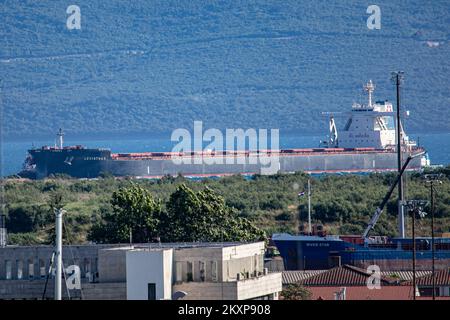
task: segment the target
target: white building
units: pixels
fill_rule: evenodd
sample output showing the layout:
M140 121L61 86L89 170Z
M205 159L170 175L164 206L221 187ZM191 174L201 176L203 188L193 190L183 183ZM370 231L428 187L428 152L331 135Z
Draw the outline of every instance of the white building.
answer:
M187 300L195 299L228 300L263 299L278 299L278 294L282 289L281 273L268 273L263 264L264 252L264 241L250 244L228 243L220 243L176 244L171 247L167 244L159 248L154 247L133 249L126 252L126 266L127 300L169 299L180 294Z

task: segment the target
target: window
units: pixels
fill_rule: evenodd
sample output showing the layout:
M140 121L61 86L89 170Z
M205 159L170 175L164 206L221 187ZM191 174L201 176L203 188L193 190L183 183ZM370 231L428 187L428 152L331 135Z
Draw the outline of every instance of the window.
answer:
M20 280L23 278L23 261L21 260L16 260L17 272L17 279Z
M34 263L33 259L29 259L28 262L28 275L29 279L33 279L34 277Z
M6 274L5 276L6 280L11 280L12 278L12 264L10 260L6 260L5 262Z
M187 280L188 282L193 281L193 263L188 261L187 264Z
M199 261L199 267L200 281L204 282L205 280L205 262L201 261Z
M85 277L89 279L90 277L91 271L91 267L90 260L86 258L84 260L84 264L83 268L84 268Z
M156 300L156 284L154 283L148 283L148 300Z
M45 262L41 259L39 261L39 270L40 276L41 278L45 278L46 274L45 266Z
M211 264L211 279L213 282L217 282L218 280L218 274L217 261L212 261Z
M176 282L181 282L183 281L182 276L182 263L180 262L176 262Z

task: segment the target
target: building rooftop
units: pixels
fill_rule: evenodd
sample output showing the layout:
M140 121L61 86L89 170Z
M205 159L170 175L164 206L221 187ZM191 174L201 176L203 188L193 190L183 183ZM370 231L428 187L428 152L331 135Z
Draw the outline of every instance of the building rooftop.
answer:
M322 273L329 271L330 270L300 270L290 271L278 270L282 271L283 279L283 285L292 284L296 283L300 281L305 280ZM392 279L396 279L400 281L408 281L412 280L413 276L413 271L405 271L399 270L401 271L381 271L381 275L386 278ZM416 278L427 276L431 274L431 271L427 270L420 270L416 271Z
M204 247L213 248L230 247L239 245L243 245L253 243L251 242L178 242L176 243L135 243L131 244L127 243L109 244L84 244L64 245L63 247L67 248L72 247L97 247L100 249L106 248L111 249L130 249L131 246L135 249L143 249L174 248L174 249L181 248L197 248ZM13 245L9 245L4 248L14 249L37 248L53 248L53 245L35 245L25 246Z
M368 286L352 286L346 287L346 300L412 300L413 296L411 287L395 286L389 286L383 286L378 290L371 290L366 287ZM320 287L313 287L307 288L312 292L311 300L335 300L334 294L339 291L340 287L325 286Z
M445 269L441 270L435 272L435 282L437 286L450 286L450 268ZM416 285L419 286L432 286L433 284L433 279L432 274L427 274L429 275L418 277L416 279ZM412 280L404 283L405 286L410 285L412 285ZM417 277L417 272L416 275Z
M294 271L282 271L282 281L283 285L293 284L298 282L303 281L312 277L328 271L328 270L298 270Z
M364 270L353 266L347 265L343 265L317 274L307 278L303 280L298 281L298 283L308 286L367 286L367 280L373 275ZM399 280L381 275L381 285L395 285L399 283Z
M220 248L236 246L248 244L251 243L239 242L180 242L176 243L159 243L137 244L133 244L134 249L174 249L195 248Z

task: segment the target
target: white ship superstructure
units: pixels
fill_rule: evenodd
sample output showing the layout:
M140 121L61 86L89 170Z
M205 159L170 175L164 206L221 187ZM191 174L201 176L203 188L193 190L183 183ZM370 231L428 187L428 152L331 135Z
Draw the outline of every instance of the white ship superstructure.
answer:
M341 113L349 117L343 129L338 132L335 122L333 113L330 113L330 132L329 139L323 145L333 148L364 148L387 149L396 147L396 132L393 105L388 101L377 101L373 104L373 93L375 86L371 80L363 87L368 94L368 103L364 104L354 103L350 112ZM414 141L409 141L401 125L401 133L402 145L405 147L412 147L416 145Z

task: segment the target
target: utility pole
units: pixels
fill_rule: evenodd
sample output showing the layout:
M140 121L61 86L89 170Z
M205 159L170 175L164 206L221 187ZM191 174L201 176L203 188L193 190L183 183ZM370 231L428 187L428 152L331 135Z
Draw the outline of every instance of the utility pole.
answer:
M423 218L427 214L422 210L427 204L428 202L424 200L409 200L404 204L412 216L412 231L413 253L412 257L413 277L413 300L416 300L416 250L415 229L415 218L416 214Z
M436 290L435 267L435 244L434 221L434 213L435 209L434 196L434 184L442 184L442 181L440 180L441 174L429 174L425 176L426 184L430 186L431 215L431 234L432 240L431 239L432 252L432 291L433 289L432 295L434 301L436 298Z
M412 212L412 231L413 251L413 295L413 300L416 300L416 250L415 231L415 217L416 213L414 209Z
M55 285L54 300L62 300L61 294L62 290L61 288L62 274L62 223L63 215L66 211L60 208L55 210L55 228L56 232L55 251L56 264L55 273Z
M308 232L310 236L312 233L311 216L311 187L310 178L308 178Z
M400 173L402 166L402 145L401 141L402 135L402 128L400 114L400 90L401 82L403 81L404 73L403 71L399 71L395 72L392 72L392 80L396 86L396 96L397 100L396 113L396 128L397 152L398 172ZM403 203L404 199L403 178L400 178L398 185L398 236L401 238L405 238L405 223Z
M3 83L0 78L0 247L5 247L7 244L6 213L5 192L4 184L3 173L4 164L3 149L3 115L4 117L3 110L3 101L2 97L3 87Z

